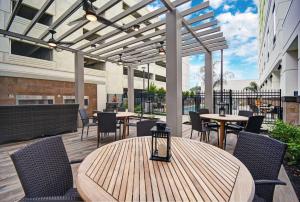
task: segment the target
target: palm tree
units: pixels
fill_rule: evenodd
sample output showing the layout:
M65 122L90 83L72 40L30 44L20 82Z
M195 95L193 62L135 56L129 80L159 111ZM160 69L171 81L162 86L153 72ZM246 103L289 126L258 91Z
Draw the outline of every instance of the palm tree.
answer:
M258 84L255 82L253 81L249 83L249 86L245 87L244 90L249 90L250 91L257 92L258 90Z
M220 86L221 82L221 75L216 71L217 67L217 65L219 62L220 61L215 61L213 64L213 88ZM226 84L228 80L233 78L235 77L234 73L229 71L225 71L223 74L223 84ZM205 82L205 66L204 66L200 68L201 81L202 79L203 85Z

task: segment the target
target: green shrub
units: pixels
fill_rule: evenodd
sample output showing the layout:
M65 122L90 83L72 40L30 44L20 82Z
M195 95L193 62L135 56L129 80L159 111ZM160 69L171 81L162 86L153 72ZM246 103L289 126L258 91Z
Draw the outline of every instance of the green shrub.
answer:
M286 143L288 144L288 146L286 158L288 160L289 164L296 164L300 163L300 128L291 124L285 123L281 120L277 120L271 130L271 136L276 139Z

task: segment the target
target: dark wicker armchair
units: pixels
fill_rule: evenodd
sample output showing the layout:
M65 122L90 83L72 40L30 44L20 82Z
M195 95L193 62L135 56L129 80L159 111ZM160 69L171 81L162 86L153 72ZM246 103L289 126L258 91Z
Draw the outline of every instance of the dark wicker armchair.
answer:
M119 134L121 138L121 128L119 123L117 122L116 113L108 112L100 112L98 113L97 114L98 125L97 134L97 147L99 147L100 142L100 138L102 141L103 137L103 133L104 135L108 135L110 133L115 133L115 141L117 138L117 129L119 129Z
M146 120L140 121L136 123L137 129L137 135L138 137L143 136L150 136L152 135L151 128L156 125L157 119L153 119L155 120Z
M242 131L239 135L234 153L234 156L238 158L248 169L252 175L255 182L255 199L262 199L269 202L273 200L273 196L275 185L285 185L285 183L279 180L278 181L278 176L286 149L287 145L283 143L264 135L256 134Z
M88 137L89 127L92 126L97 126L97 122L96 124L94 121L94 117L88 117L88 115L85 109L79 109L79 113L81 118L82 124L82 128L81 139L82 141L83 137L84 128L87 127L87 135ZM91 124L90 119L92 119L93 121Z
M204 137L208 136L207 139L206 137L207 141L209 141L209 133L208 135L209 130L208 128L203 121L203 120L200 116L200 114L196 112L190 111L189 114L191 122L191 134L190 138L192 138L192 135L194 130L198 132L198 137L200 133L201 134L200 139L200 141L203 140L203 135Z
M57 200L62 201L80 201L82 200L79 194L75 188L73 188L73 181L72 172L70 164L74 163L78 163L81 161L69 162L69 161L63 142L60 136L45 138L41 140L15 152L11 156L13 162L25 193L25 197L20 201L53 201Z

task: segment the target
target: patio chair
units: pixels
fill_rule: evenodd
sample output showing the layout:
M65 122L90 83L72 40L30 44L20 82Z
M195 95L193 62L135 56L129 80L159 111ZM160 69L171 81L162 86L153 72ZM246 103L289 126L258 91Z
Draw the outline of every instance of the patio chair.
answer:
M239 135L235 149L233 154L247 167L251 174L254 180L255 184L255 196L254 201L265 201L270 202L273 200L273 196L275 185L287 185L278 179L278 175L280 170L287 147L287 145L281 142L264 135L256 134L242 131Z
M219 146L219 129L220 125L217 122L209 120L210 119L203 119L203 120L206 124L209 129L209 135L207 136L210 136L210 131L215 131L217 134L217 138L218 144ZM205 108L200 108L198 112L199 112L200 116L202 114L207 114L211 113L209 111L209 109Z
M83 201L75 188L73 188L73 183L72 170L70 164L82 162L80 161L69 161L62 139L59 135L54 137L46 138L27 146L17 151L11 155L11 158L15 167L25 194L25 197L20 201Z
M260 134L261 127L263 122L264 116L253 116L249 117L248 121L244 129L243 127L241 131L244 131L258 134L259 132ZM225 134L224 149L226 149L227 139L227 131L224 132L226 132ZM240 133L240 130L238 133L234 133L232 134L236 134L238 137Z
M246 124L245 122L237 122L236 124L230 123L226 125L226 133L233 133L237 134L238 133L242 130L243 130ZM253 116L253 112L252 111L240 110L238 113L239 116L244 116L249 118L249 117Z
M102 140L103 138L103 132L105 136L106 135L110 133L115 133L115 141L117 138L117 129L119 129L120 133L119 135L121 136L121 129L120 124L117 123L116 113L106 112L100 112L98 113L97 114L98 123L97 138L97 147L99 147L100 139Z
M200 141L203 140L203 132L204 134L204 138L206 138L206 141L209 141L209 130L207 126L206 128L206 124L202 121L204 120L200 117L200 114L196 112L190 111L189 114L191 122L191 126L192 126L191 130L191 134L190 138L192 138L193 132L194 130L198 132L198 137L200 133L201 134L200 139ZM207 131L207 135L206 133Z
M87 127L87 134L86 134L88 138L89 127L92 126L97 126L97 124L94 120L94 118L95 117L88 117L88 115L85 109L79 109L79 113L81 118L82 124L82 128L81 139L82 141L83 137L84 128ZM94 122L90 123L90 119L92 119L93 121Z
M143 136L150 136L152 135L151 131L150 131L152 127L156 125L157 120L156 119L154 120L146 120L140 121L136 123L137 129L137 135L138 137Z

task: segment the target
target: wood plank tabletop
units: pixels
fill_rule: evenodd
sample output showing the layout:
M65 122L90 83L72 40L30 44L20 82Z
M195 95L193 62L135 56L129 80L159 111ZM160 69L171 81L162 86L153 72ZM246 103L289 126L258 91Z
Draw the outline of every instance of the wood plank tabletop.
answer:
M251 175L245 166L237 159L229 153L211 145L197 141L184 138L172 137L171 143L172 145L172 157L171 162L163 162L150 160L151 137L136 137L115 142L102 147L89 154L79 167L77 179L77 187L80 194L84 200L89 201L197 201L252 201L254 193L254 183Z

